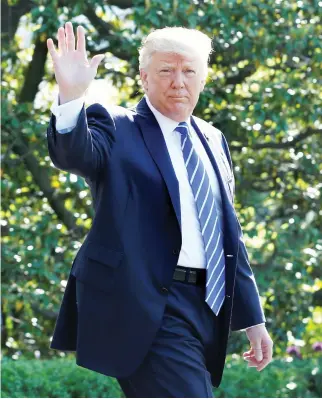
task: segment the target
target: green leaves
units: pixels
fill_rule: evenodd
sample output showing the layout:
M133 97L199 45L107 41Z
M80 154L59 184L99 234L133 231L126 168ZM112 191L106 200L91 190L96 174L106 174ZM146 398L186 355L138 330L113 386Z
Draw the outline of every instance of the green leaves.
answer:
M291 2L234 0L214 1L134 0L132 8L121 10L104 2L91 0L87 2L96 13L97 19L83 18L87 11L83 0L58 9L58 0L35 1L29 14L24 16L25 30L17 31L14 41L4 44L2 62L2 195L3 259L2 263L4 338L5 353L14 358L18 351L31 358L38 349L43 357L55 355L48 348L63 290L73 258L92 222L92 201L86 182L53 168L49 158L45 136L55 89L51 70L46 68L46 53L38 58L42 82L29 97L36 99L34 103L18 103L19 94L24 87L30 87L26 72L33 59L37 37L43 41L48 37L56 38L56 31L67 19L84 26L91 37L89 41L90 56L103 50L110 55L104 67L99 68L99 78L110 80L118 91L117 104L132 107L142 95L138 73L137 50L143 36L153 29L168 26L185 26L201 30L212 38L214 50L210 62L207 84L194 113L222 130L228 140L232 153L236 182L236 206L243 228L268 320L268 326L275 340L276 354L283 357L290 338L286 332L292 330L294 339L304 340L303 356L312 356L311 346L314 340L322 340L319 322L321 315L321 208L321 120L320 75L322 58L320 8L318 2ZM231 351L242 351L245 344L235 334L231 343ZM284 387L279 393L285 395L296 392ZM109 102L107 89L101 102ZM57 212L57 203L63 206L64 212ZM83 234L76 233L79 225Z
M2 388L2 397L55 397L66 398L85 397L113 398L124 397L117 380L76 366L74 358L70 355L68 358L52 360L21 360L17 363L4 358L2 370L3 379ZM246 397L250 398L265 397L301 398L312 397L321 397L322 391L321 381L322 365L320 359L300 360L289 357L287 361L274 361L264 371L259 373L253 369L248 369L244 361L237 355L228 357L223 379L221 386L213 391L214 397L224 397L235 398Z

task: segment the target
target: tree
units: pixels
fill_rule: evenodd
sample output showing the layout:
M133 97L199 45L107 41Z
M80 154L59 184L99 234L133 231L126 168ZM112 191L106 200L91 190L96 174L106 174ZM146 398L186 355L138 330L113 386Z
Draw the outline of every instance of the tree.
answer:
M82 179L53 168L48 155L45 136L55 84L50 58L47 53L46 38L55 38L58 27L70 19L75 26L81 24L88 33L88 57L105 52L110 58L99 69L97 79L111 80L118 91L118 105L129 106L135 104L142 95L138 73L137 49L143 36L154 28L179 25L199 29L213 38L214 51L210 59L208 84L202 94L195 113L216 126L226 134L232 153L236 183L236 206L262 295L269 326L275 339L277 354L283 354L287 344L297 343L296 339L304 340L306 354L314 341L322 340L322 332L318 322L322 316L321 300L322 288L320 265L322 248L321 232L321 120L321 102L319 98L320 48L321 27L318 1L226 0L222 1L132 0L95 1L37 0L2 3L2 34L3 40L2 63L2 157L3 161L2 182L3 203L2 214L3 239L2 288L3 341L6 354L18 359L21 354L31 356L36 349L44 356L52 356L54 352L49 350L49 342L73 257L90 226L93 215L90 195L86 184ZM238 333L233 340L232 350L241 350ZM32 35L32 46L23 45L27 33Z

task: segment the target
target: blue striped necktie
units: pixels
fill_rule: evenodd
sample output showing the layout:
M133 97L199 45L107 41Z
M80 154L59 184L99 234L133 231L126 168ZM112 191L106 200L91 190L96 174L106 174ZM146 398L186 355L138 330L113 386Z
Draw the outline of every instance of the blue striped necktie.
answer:
M225 299L225 262L223 244L223 237L221 231L213 193L211 189L209 178L204 165L194 148L191 140L188 126L186 122L181 122L175 130L181 134L181 147L189 180L195 200L206 257L206 302L217 316Z

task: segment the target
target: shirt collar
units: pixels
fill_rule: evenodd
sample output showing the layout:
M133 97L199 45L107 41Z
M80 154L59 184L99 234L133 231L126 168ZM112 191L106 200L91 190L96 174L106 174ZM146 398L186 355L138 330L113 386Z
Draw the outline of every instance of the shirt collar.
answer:
M179 123L179 122L173 120L167 117L158 111L151 103L147 95L145 95L145 97L147 104L157 120L163 134L164 135L169 135L175 130ZM185 121L188 125L191 132L191 128L190 117L187 118L189 119L185 120Z

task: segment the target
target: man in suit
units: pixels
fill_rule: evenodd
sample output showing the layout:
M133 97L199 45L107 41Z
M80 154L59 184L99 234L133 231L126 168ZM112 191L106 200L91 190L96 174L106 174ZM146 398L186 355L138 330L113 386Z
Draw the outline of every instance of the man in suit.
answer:
M85 110L84 95L104 56L98 55L87 61L84 29L78 26L76 48L72 24L68 23L58 30L58 54L50 38L47 45L53 61L59 92L47 132L49 152L55 166L85 178L92 192L95 214L92 226L73 263L51 345L55 350L76 351L76 364L106 375L116 377L127 397L212 397L212 386L218 386L222 377L229 331L245 329L252 348L243 355L249 366L261 370L272 360L272 342L267 331L256 284L249 264L240 226L233 206L234 184L231 159L226 141L222 133L206 122L192 115L207 76L207 64L211 48L211 40L201 32L182 28L167 28L154 31L143 41L139 59L141 80L145 95L134 110L93 104Z

